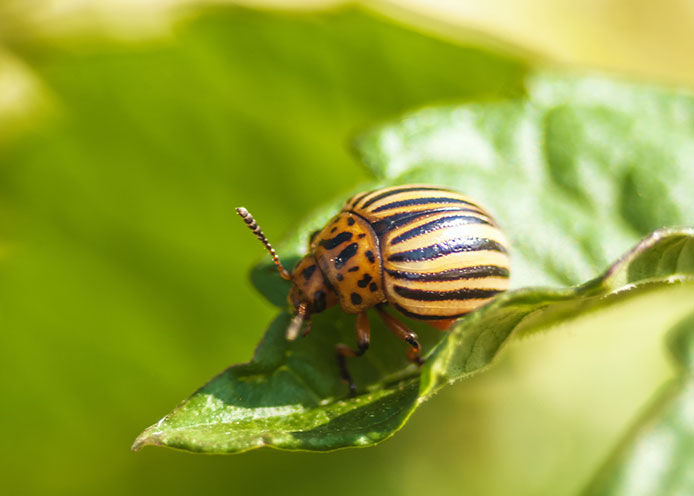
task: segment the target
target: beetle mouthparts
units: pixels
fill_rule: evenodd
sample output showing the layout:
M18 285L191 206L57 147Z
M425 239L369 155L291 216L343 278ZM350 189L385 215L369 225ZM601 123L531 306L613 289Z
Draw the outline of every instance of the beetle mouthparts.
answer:
M292 319L292 320L287 328L286 333L286 339L289 341L294 341L298 336L304 320L304 315L302 312L298 312Z

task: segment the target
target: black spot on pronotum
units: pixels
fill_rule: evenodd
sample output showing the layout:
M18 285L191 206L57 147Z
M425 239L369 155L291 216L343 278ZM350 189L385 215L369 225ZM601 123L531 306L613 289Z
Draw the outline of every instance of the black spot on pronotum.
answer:
M370 263L374 263L375 262L375 258L373 253L371 250L367 250L365 253L366 258L368 259Z
M352 243L342 250L334 260L334 265L337 270L341 269L349 259L353 257L357 253L358 247L357 243Z
M310 266L303 269L301 273L305 280L307 280L307 281L311 278L317 267L315 264L314 265L310 265Z
M349 267L348 272L355 272L359 270L359 267L357 266L355 266L350 268Z
M372 292L376 292L378 288L377 284L375 282L371 282L369 286L369 290Z
M372 276L369 274L364 274L364 275L361 280L358 281L357 284L359 287L364 288L367 286L372 279Z
M314 294L313 305L313 312L318 313L324 311L326 306L325 294L321 289Z
M340 233L336 236L332 238L328 239L324 239L319 242L320 246L328 250L332 250L341 244L348 241L352 238L353 234L345 231Z
M336 277L338 281L342 281L344 280L344 276L342 274L338 273Z
M352 304L357 305L361 304L363 300L361 296L357 293L353 293L355 292L351 293L350 297Z
M355 224L355 219L353 217L349 217L348 220L348 225L352 226L353 225Z

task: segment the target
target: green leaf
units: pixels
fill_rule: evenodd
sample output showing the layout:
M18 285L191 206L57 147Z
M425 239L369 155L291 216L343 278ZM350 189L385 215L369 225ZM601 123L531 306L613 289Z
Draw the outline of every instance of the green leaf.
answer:
M584 492L585 496L604 496L681 495L694 493L694 473L691 468L694 454L694 314L693 312L672 330L668 338L670 350L682 372L681 376L664 385L646 412L642 415L604 466Z
M489 207L512 241L513 288L484 308L464 318L434 347L421 371L406 363L403 347L376 323L373 348L350 366L362 394L350 399L339 380L334 357L335 342L353 342L353 318L334 309L316 316L310 338L289 344L283 338L287 315L273 323L251 363L229 368L138 438L133 448L153 444L206 452L236 452L262 446L290 449L331 449L372 444L393 434L419 404L445 385L487 367L511 337L546 330L576 316L652 291L694 290L694 235L691 229L660 229L636 244L639 238L660 225L678 225L694 218L694 167L690 167L694 140L694 100L690 95L592 78L571 79L540 75L529 82L530 96L519 100L424 109L365 134L358 141L358 149L380 185L419 182L443 184L470 195ZM303 255L308 233L319 227L340 207L342 197L307 220L278 249L287 262ZM264 262L251 273L255 286L280 305L286 292L270 263ZM440 337L423 324L407 320L408 324L422 336L428 351ZM602 277L591 279L632 246Z
M384 360L385 349L367 354L372 382L369 391L354 398L347 398L345 387L339 387L333 350L335 334L317 332L303 341L290 343L283 339L289 316L283 315L272 324L249 364L232 366L195 393L170 414L141 434L132 449L148 445L160 445L200 452L229 453L267 446L285 449L325 450L374 444L388 437L401 427L415 408L444 385L471 374L489 365L514 332L523 334L547 328L559 321L609 305L615 301L671 286L684 286L694 292L694 231L657 231L608 270L604 276L581 287L565 290L527 289L508 292L489 305L460 321L433 351L420 372L412 367L398 370L392 361ZM319 321L316 326L323 329L332 324L344 335L346 320L333 312L329 322ZM632 270L645 259L657 261L652 270ZM672 272L665 274L657 269L662 265L672 267ZM366 380L362 366L356 380Z

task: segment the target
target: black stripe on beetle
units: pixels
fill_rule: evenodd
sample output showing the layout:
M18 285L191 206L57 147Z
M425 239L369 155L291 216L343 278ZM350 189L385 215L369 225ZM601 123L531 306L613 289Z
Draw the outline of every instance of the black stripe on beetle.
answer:
M478 210L458 207L441 207L423 210L402 212L385 217L375 222L373 222L371 226L377 235L381 236L390 231L407 225L425 216L432 214L443 212L469 212L479 214Z
M353 257L357 253L358 249L358 243L352 243L342 250L334 260L334 265L336 269L341 269L349 259Z
M429 197L425 198L415 198L393 202L378 207L371 211L374 213L404 207L417 205L440 204L452 203L455 204L463 204L471 206L475 206L473 203L463 200L453 198L441 197Z
M333 238L321 240L319 243L322 247L328 250L332 250L341 244L352 239L354 233L350 232L344 231L337 235Z
M355 272L359 270L359 267L357 266L355 266L350 268L349 267L348 272Z
M506 249L499 242L485 238L457 238L420 248L394 254L389 256L388 260L392 262L410 262L428 260L434 259L454 253L478 251L488 250L506 253Z
M358 195L352 200L351 205L354 207L364 198L378 190L372 190L370 191L364 192Z
M387 269L386 272L391 276L397 279L402 279L412 281L420 281L424 282L435 281L446 281L472 279L476 279L490 277L499 277L508 278L510 274L508 268L491 265L477 265L447 270L438 272L424 273L408 272L392 270Z
M434 187L401 187L387 191L376 196L370 199L361 206L361 208L367 208L374 203L382 199L396 194L408 192L419 191L445 191L440 188Z
M488 221L482 218L474 216L451 216L449 217L445 217L428 222L407 231L397 236L391 240L390 244L394 245L433 231L469 224L484 224L491 225Z
M436 301L459 300L480 299L489 298L501 292L501 290L492 289L470 288L464 288L456 290L444 291L434 291L413 289L397 285L393 287L397 294L405 298L418 301Z
M408 317L420 320L441 320L456 319L465 315L470 312L465 312L448 315L433 315L421 314L413 312L407 310L401 306L396 303L392 305L400 312L404 315Z
M367 250L365 253L366 258L367 258L370 263L374 263L375 262L375 258L373 253L371 250Z

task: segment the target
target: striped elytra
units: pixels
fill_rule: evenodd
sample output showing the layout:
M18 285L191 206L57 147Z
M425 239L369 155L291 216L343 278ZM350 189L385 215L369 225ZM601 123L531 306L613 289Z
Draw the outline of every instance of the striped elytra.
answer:
M506 239L490 214L470 198L445 188L427 185L404 185L360 193L349 199L338 214L321 230L311 234L309 252L290 273L286 271L262 232L246 209L237 209L248 225L269 250L283 277L292 281L289 301L295 314L286 336L294 340L305 323L304 336L310 328L310 316L336 304L347 313L357 314L357 348L338 344L336 351L341 376L353 394L356 390L346 366L345 357L360 356L368 348L370 329L366 311L374 307L388 329L411 346L409 359L421 364L419 345L416 334L384 309L388 305L405 316L425 322L445 330L452 322L486 304L509 285L510 263Z
M399 186L356 195L345 204L342 212L351 212L367 221L378 239L383 272L381 279L386 301L407 317L443 325L482 306L497 294L508 288L510 263L505 237L489 213L471 199L453 191L431 186Z

